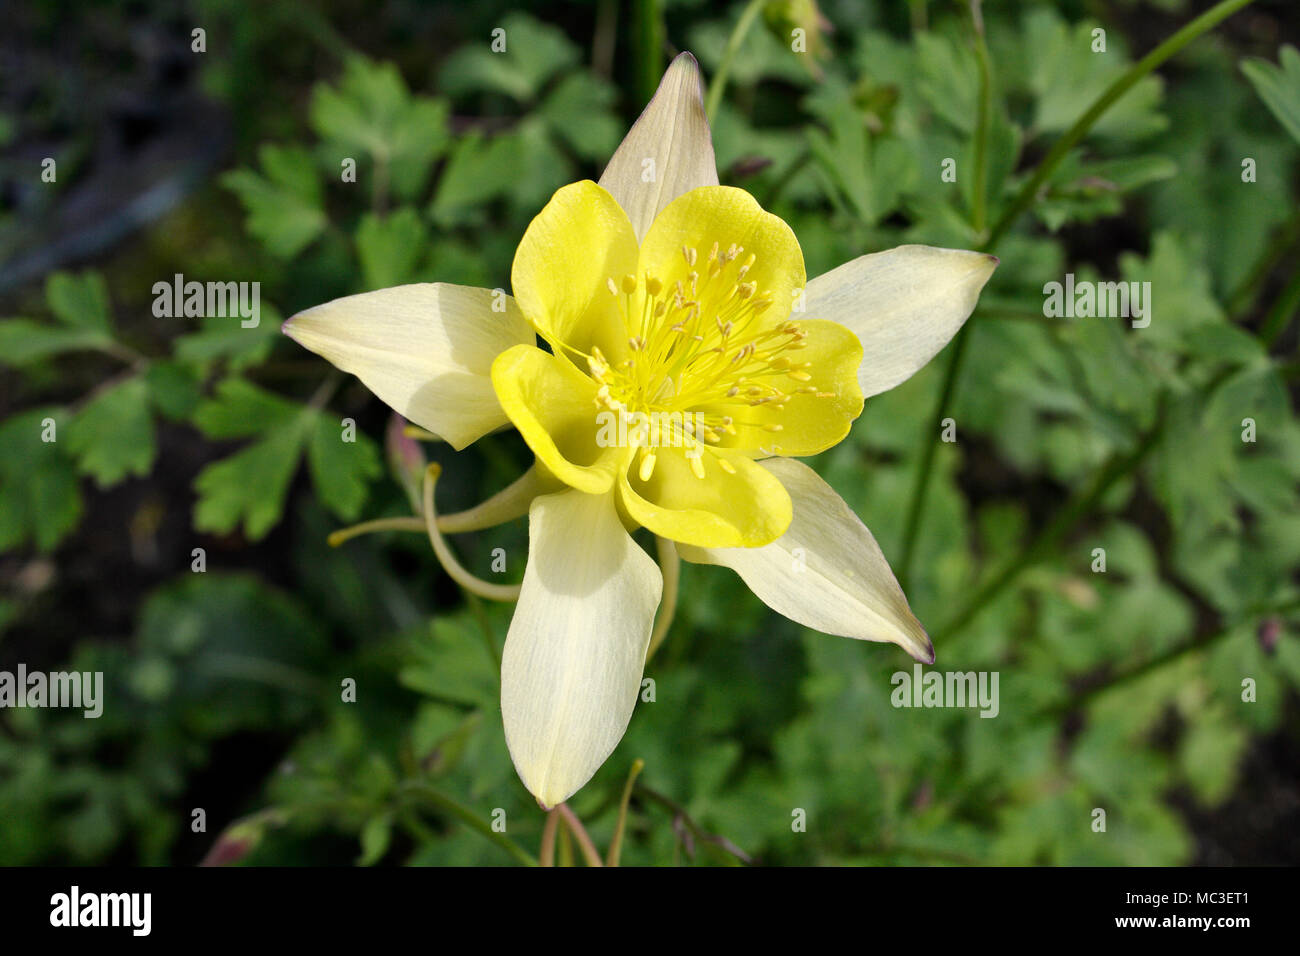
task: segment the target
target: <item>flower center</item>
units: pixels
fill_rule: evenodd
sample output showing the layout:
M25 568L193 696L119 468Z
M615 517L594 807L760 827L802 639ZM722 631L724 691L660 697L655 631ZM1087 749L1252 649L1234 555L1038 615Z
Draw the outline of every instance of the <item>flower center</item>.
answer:
M700 443L717 444L743 427L777 433L784 427L778 422L749 422L743 410L768 405L779 411L797 393L827 397L812 384L811 363L798 361L807 333L796 321L761 321L761 317L775 306L772 295L747 278L756 258L734 243L722 250L716 241L702 263L695 247L683 246L680 261L675 257L653 273L608 278L607 285L621 313L627 333L628 357L612 364L596 346L586 358L590 372L599 385L596 402L606 410L650 420L651 426L632 442L640 448L640 477L645 482L654 472L656 446L685 447L695 476L705 477ZM725 472L734 473L734 467L724 458L716 459Z

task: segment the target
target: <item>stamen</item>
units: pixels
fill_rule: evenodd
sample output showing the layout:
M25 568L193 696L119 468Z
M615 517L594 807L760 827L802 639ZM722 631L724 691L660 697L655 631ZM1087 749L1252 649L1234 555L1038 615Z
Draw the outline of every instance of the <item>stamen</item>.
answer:
M794 351L807 347L808 331L789 316L765 322L762 317L776 304L773 294L747 278L757 258L738 243L710 242L705 264L699 264L698 246L682 245L682 262L673 260L652 271L608 277L605 285L615 294L627 334L628 355L615 366L594 346L587 357L588 371L597 385L596 404L634 414L678 414L690 417L689 427L676 422L656 427L634 445L640 449L636 472L643 482L651 478L657 465L657 447L688 447L691 472L702 479L707 468L701 457L704 447L720 445L724 435L737 436L737 424L725 409L765 408L779 413L794 396L826 397L832 394L817 389L812 363L793 360ZM741 427L770 432L783 431L781 422L742 422ZM735 465L722 461L723 473L736 474ZM643 284L644 294L638 303L634 295Z

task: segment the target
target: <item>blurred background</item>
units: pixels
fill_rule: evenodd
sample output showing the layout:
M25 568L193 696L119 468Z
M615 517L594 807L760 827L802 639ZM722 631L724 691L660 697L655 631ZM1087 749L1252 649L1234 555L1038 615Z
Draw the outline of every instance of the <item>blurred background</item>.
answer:
M536 849L544 817L514 775L501 733L496 667L511 608L468 601L437 566L422 535L388 532L328 547L328 533L361 520L412 514L407 471L422 454L443 464L439 508L465 508L512 481L531 461L517 434L495 434L462 453L401 438L382 402L279 334L280 318L340 295L421 280L504 288L521 231L558 186L598 175L675 51L692 50L710 82L737 37L713 126L721 181L745 188L795 228L812 276L855 256L909 242L994 250L1002 261L971 322L956 373L950 348L907 384L869 401L849 440L812 462L872 529L936 642L938 670L998 672L1000 711L894 708L890 675L913 667L900 649L814 634L770 612L725 568L686 566L675 627L648 672L656 688L607 766L570 803L603 848L634 759L646 762L632 794L623 861L641 864L1293 864L1300 861L1300 430L1295 417L1300 245L1300 16L1291 0L1258 0L1194 43L1104 114L1000 235L994 228L1050 148L1112 81L1211 4L1184 0L996 3L983 10L984 47L968 3L838 0L724 4L685 0L506 3L50 2L8 7L0 61L0 669L103 671L103 716L53 709L0 709L0 864L507 864ZM1043 286L1066 276L1152 283L1152 324L1045 317ZM154 283L260 281L261 319L156 314ZM484 577L501 547L510 581L522 577L527 528L517 523L455 540L464 565ZM337 441L343 418L356 421L356 442ZM954 419L956 442L938 441L942 417Z

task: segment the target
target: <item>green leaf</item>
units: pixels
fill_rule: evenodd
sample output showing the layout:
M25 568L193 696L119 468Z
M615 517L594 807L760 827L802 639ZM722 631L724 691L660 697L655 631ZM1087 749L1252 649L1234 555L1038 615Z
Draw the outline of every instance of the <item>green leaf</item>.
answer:
M439 180L435 198L429 209L430 214L439 224L454 225L465 221L467 209L481 205L507 192L518 165L518 141L509 134L488 138L477 132L472 132L459 140Z
M321 84L314 89L310 111L312 125L336 155L334 161L366 155L385 166L397 195L412 200L421 189L433 161L446 150L450 138L447 122L449 111L445 101L412 96L396 67L390 63L375 63L357 55L348 60L344 75L337 88Z
M364 434L354 433L351 441L344 441L341 426L322 413L317 418L308 447L308 465L318 496L323 504L344 521L356 521L366 500L370 483L383 472L377 444Z
M194 424L208 437L218 439L246 437L276 428L283 428L295 421L303 411L302 407L265 390L241 378L231 376L217 385L215 397L202 403L194 414Z
M1150 282L1151 299L1148 303L1150 326L1138 330L1141 341L1182 353L1189 347L1188 334L1198 326L1226 321L1224 312L1213 294L1211 277L1198 250L1173 231L1161 231L1154 234L1150 256L1145 259L1131 253L1122 254L1119 260L1122 277L1129 282Z
M396 211L384 218L369 213L363 217L356 232L356 243L366 289L382 289L411 282L416 267L426 249L428 238L427 230L417 211L408 207Z
M79 470L94 477L99 487L111 487L130 475L143 476L149 473L156 453L156 447L148 386L142 376L135 376L95 396L71 422L68 429L68 446L78 461Z
M302 148L265 145L258 152L264 176L245 169L228 172L221 179L222 184L237 194L247 213L246 228L275 256L291 259L313 241L326 227L327 219L322 208L321 186L310 154Z
M546 123L536 116L521 122L515 131L486 139L474 133L461 141L441 177L430 214L439 225L458 225L471 218L468 211L498 197L507 197L515 209L534 211L543 205L558 186L570 177L571 165L552 140Z
M618 146L624 130L623 122L611 110L616 94L614 88L604 81L588 73L574 72L563 78L546 98L539 110L553 131L582 159L595 163L604 163Z
M1167 157L1153 155L1132 157L1087 164L1080 162L1079 155L1076 151L1063 162L1051 179L1048 194L1033 206L1036 215L1053 231L1071 222L1087 223L1103 217L1119 215L1124 211L1123 194L1150 184L1171 178L1179 171L1177 165Z
M581 55L579 49L558 27L543 23L525 13L514 13L503 20L500 33L478 43L462 46L445 60L440 75L441 86L451 95L456 96L472 92L501 92L522 103L535 99L549 78L576 65ZM500 44L504 43L504 50L493 49Z
M1241 69L1267 107L1296 141L1300 143L1300 54L1294 46L1286 45L1280 49L1278 66L1259 58L1248 58L1241 61Z
M111 334L111 319L109 297L105 281L99 273L87 270L79 275L65 272L55 272L48 277L45 289L47 304L58 319L69 327L96 330L105 335Z
M200 380L193 368L180 362L168 361L157 361L150 364L143 375L148 388L152 404L165 418L175 421L187 420L200 402Z
M875 224L895 209L916 176L915 164L906 147L893 136L872 136L857 108L849 100L830 99L822 101L823 117L828 125L827 131L811 127L807 133L810 150L818 170L832 186L837 198L844 202L855 217L867 224Z
M468 612L437 618L426 627L418 629L410 638L414 659L399 671L399 682L409 689L449 702L496 708L499 696L498 675L493 661L484 645L478 624Z
M205 467L195 479L194 486L199 495L194 514L194 523L197 530L228 534L242 524L244 533L250 540L258 540L278 523L283 513L287 491L300 459L305 432L300 420L268 429L261 439L229 457Z
M1038 8L1026 15L1022 50L1029 51L1029 85L1037 100L1033 127L1040 133L1059 133L1065 131L1131 65L1118 31L1112 30L1105 34L1108 46L1105 52L1093 52L1093 31L1099 27L1094 21L1081 22L1071 27L1055 10ZM1095 135L1131 140L1143 138L1166 128L1168 120L1158 112L1164 86L1159 77L1149 76L1139 81L1092 127Z
M356 863L360 866L372 866L381 860L386 853L391 842L393 817L392 812L384 812L371 817L363 827L360 836L362 852Z
M1220 706L1206 712L1198 712L1192 716L1191 724L1180 743L1178 756L1181 769L1192 789L1202 804L1213 807L1228 797L1237 775L1237 768L1248 742L1247 734L1242 727L1230 719Z
M0 424L0 445L6 452L0 456L0 550L11 550L30 540L42 551L49 551L78 525L83 511L81 491L73 466L54 441L42 441L42 435L51 435L56 439L60 410L51 408L30 410L11 417Z
M244 327L238 316L205 316L200 331L181 336L176 342L175 355L180 360L200 364L205 364L224 358L230 370L237 371L259 364L266 359L278 337L282 318L277 309L267 303L262 303L260 320L256 326Z
M94 349L110 344L112 340L110 336L95 328L78 328L52 325L27 319L16 318L0 321L0 363L12 366L27 365L67 351Z

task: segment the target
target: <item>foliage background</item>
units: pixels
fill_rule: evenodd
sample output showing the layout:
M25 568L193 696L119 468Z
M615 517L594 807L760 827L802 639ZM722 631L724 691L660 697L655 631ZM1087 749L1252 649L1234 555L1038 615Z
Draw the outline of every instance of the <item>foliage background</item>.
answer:
M502 739L494 664L510 609L466 603L416 535L378 534L330 550L324 537L342 524L412 509L383 452L389 412L365 390L278 335L279 317L340 295L416 280L505 287L517 238L556 187L598 171L652 89L665 53L690 48L711 79L742 8L688 0L446 4L49 2L12 9L0 59L0 303L0 668L104 670L108 691L102 719L49 710L0 711L0 863L195 863L229 825L223 857L245 863L504 864L512 857L456 815L506 812L509 838L535 854L543 817L515 777ZM1299 428L1295 416L1300 58L1278 50L1300 39L1295 5L1281 0L1250 5L1132 90L1068 156L995 250L1003 260L976 313L950 405L960 441L938 445L906 584L913 608L936 636L939 669L1000 671L1001 715L890 707L890 674L912 666L898 649L813 634L767 611L728 570L686 565L678 621L652 669L657 701L639 706L624 743L572 806L604 846L632 760L646 761L627 826L626 863L734 863L714 833L765 863L1288 864L1300 860ZM743 186L794 226L812 275L859 254L910 241L975 248L1048 149L1111 80L1208 5L1188 0L996 3L985 10L992 106L980 127L980 66L966 4L826 1L825 57L795 56L764 18L744 38L714 130L722 181ZM899 571L911 498L936 424L951 348L910 382L870 401L851 438L814 463L866 521ZM1152 282L1153 324L1043 318L1042 285L1066 274ZM500 434L459 455L434 444L443 510L467 506L513 479L530 461L517 435ZM187 279L262 282L263 320L154 318L151 287L178 272ZM520 579L527 533L519 523L456 541L464 563L484 575L498 546ZM978 138L987 136L985 190L972 174ZM356 444L336 441L341 417L359 423ZM341 157L357 159L358 182L340 183ZM958 183L940 182L943 158L957 158ZM507 54L488 51L493 28L506 29ZM358 681L357 703L339 702L344 677ZM44 417L58 421L58 442L38 440ZM45 156L58 160L57 184L38 177ZM193 27L206 29L207 52L190 52ZM1093 807L1107 809L1107 833L1091 830ZM1090 50L1096 25L1107 29L1107 53ZM1256 160L1258 182L1242 182L1242 157ZM1106 573L1091 572L1093 548L1107 549ZM1242 678L1257 681L1257 702L1241 702ZM807 811L807 833L791 832L793 809ZM1240 440L1245 417L1257 421L1258 442Z

